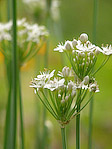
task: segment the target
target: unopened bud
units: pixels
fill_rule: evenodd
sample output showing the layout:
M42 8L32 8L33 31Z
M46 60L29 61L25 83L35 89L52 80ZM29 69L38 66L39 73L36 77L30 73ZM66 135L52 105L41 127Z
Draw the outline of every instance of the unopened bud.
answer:
M73 61L76 62L75 58L74 57Z
M75 38L72 42L73 47L76 47L77 43L77 40Z
M73 50L72 52L73 56L75 54L75 50Z
M67 102L69 98L69 96L66 96L65 99Z
M85 85L89 84L89 76L86 76L84 79L84 83Z
M86 66L90 65L88 64L90 63L86 62Z
M85 63L83 61L82 65L83 67Z
M95 51L96 56L97 55L101 52L97 49Z
M85 53L82 53L82 57L84 58L85 57Z
M80 41L83 43L87 42L88 39L88 35L84 33L80 35Z
M70 71L69 67L66 66L62 69L62 73L64 77L68 77L70 73Z
M61 99L61 94L58 94L58 98Z
M76 91L74 89L71 94L71 97L74 98L76 94Z
M65 104L65 100L63 98L61 101L62 106L63 105Z
M66 41L65 44L65 49L70 50L72 49L71 42L70 41Z
M70 90L71 91L73 86L73 82L71 81L72 82L68 82L68 90Z

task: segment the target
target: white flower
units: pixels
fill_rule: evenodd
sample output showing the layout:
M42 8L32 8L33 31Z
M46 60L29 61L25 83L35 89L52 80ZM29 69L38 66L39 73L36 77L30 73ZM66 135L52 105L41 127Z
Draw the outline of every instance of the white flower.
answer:
M44 88L45 84L45 81L43 80L36 81L35 79L32 81L31 82L30 84L32 84L29 86L35 89L35 91L38 91L43 88ZM36 92L35 92L35 93L36 93Z
M54 78L54 80L50 80L49 82L45 84L44 88L51 89L49 90L53 91L63 86L64 86L65 79L57 80L59 79Z
M64 45L59 44L57 47L57 48L54 49L54 51L64 52L65 48Z
M80 52L91 52L95 50L96 46L94 45L90 42L82 43L79 39L77 42L76 48L78 49L75 51Z
M46 70L48 71L40 72L40 75L36 76L38 77L34 79L37 80L42 80L47 81L45 80L50 80L50 77L51 79L54 75L55 70L53 70L50 74L50 71Z
M98 86L96 82L92 83L94 84L90 84L89 89L91 93L92 91L95 92L99 92L99 90Z
M107 45L106 47L102 47L103 50L102 51L103 54L106 55L111 55L112 53L112 46L110 44L109 46Z

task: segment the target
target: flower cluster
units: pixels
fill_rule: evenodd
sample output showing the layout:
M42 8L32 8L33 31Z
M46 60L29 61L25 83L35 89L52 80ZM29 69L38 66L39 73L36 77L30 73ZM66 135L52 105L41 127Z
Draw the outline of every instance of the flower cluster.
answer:
M28 24L30 23L26 22L26 19L22 19L17 21L17 44L19 52L19 65L21 65L26 61L28 60L35 55L45 41L48 36L48 32L44 26L40 26L37 24ZM12 40L12 36L11 32L12 28L12 21L11 21L7 23L0 23L0 51L8 58L10 58L11 52L10 44Z
M97 70L95 70L95 68L93 73L93 68L95 65L97 61L97 58L100 53L104 53L103 54L108 56L112 54L112 49L111 44L109 47L108 45L105 47L102 46L101 48L91 43L88 39L88 35L84 33L82 34L81 34L78 40L74 39L72 40L74 41L66 41L64 45L63 44L59 44L54 50L54 51L58 51L62 53L65 52L69 60L76 75L77 75L82 81L84 77L88 75L89 76L94 76L95 73L101 68L102 68L107 61L109 57L105 57L107 58L105 59Z
M44 72L40 72L40 75L39 75L31 81L30 86L30 87L34 88L35 93L36 93L42 102L49 111L56 119L60 123L62 127L70 121L77 113L77 107L80 103L81 104L85 97L88 92L89 91L93 93L97 92L99 91L97 83L94 78L89 78L89 76L85 76L85 77L82 82L81 80L77 78L75 81L73 72L69 67L65 66L62 70L62 72L58 72L56 75L54 69L51 73L49 70L45 70ZM49 92L49 96L50 100L49 101L45 94L46 90ZM80 110L84 108L88 103L90 101L87 101ZM41 97L44 96L44 98Z

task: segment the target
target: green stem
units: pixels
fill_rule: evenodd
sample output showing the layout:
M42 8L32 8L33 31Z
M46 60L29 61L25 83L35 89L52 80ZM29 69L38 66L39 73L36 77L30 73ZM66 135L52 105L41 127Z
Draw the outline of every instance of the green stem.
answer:
M63 128L61 128L62 141L62 143L63 149L67 149L66 134L66 130L65 127Z
M46 118L46 110L44 106L43 111L43 133L42 140L41 144L42 142L41 146L42 144L42 149L45 149L46 143L46 134L47 132L45 124Z
M89 129L88 142L88 148L91 149L92 147L92 127L93 113L93 99L94 101L93 96L90 103L90 107L89 118Z
M16 147L16 132L17 128L16 130L17 126L17 68L18 70L17 65L17 40L16 36L17 38L16 25L16 0L12 0L12 15L13 25L12 34L13 32L12 41L12 91L11 106L11 115L12 113L11 118L11 143L10 141L11 145L11 149L15 149Z
M76 117L76 149L80 149L80 112ZM80 110L80 103L77 107L77 114Z
M93 43L96 44L96 34L97 22L98 8L98 0L94 0L94 8L93 12L94 10L93 15ZM88 149L91 149L92 147L92 126L93 112L93 98L90 102L90 107L89 120L89 132L88 145Z
M21 148L24 149L24 132L23 119L23 110L22 101L21 88L21 76L20 75L21 75L19 71L19 96L20 108L20 117L21 131Z
M5 126L5 130L4 143L4 149L8 149L10 142L9 137L10 139L10 112L11 98L11 82L9 88L8 101L6 111L6 115Z

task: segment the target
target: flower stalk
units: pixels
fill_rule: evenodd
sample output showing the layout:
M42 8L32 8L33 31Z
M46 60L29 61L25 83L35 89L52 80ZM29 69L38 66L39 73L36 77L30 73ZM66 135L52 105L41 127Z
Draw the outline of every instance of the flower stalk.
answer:
M66 128L64 127L61 128L62 141L62 145L63 149L67 149L67 145L66 136Z

